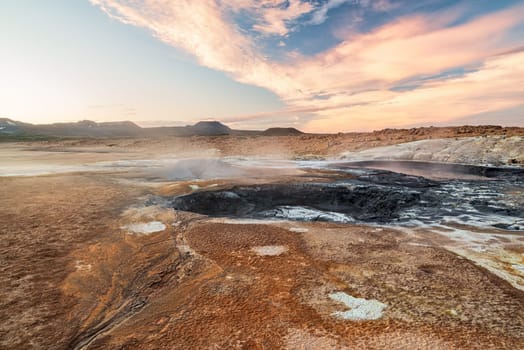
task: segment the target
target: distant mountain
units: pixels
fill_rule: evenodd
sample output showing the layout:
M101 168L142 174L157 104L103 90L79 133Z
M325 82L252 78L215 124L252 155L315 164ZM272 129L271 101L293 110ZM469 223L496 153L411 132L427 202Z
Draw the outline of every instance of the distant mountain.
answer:
M26 127L32 125L19 122L6 118L0 118L0 134L15 135L21 133Z
M4 118L0 120L0 135L23 136L28 136L35 135L42 136L65 137L109 137L140 136L142 133L142 128L130 121L118 122L96 123L96 122L85 120L73 123L58 123L37 125L19 122Z
M142 128L135 124L129 121L97 123L89 120L85 120L74 123L58 123L46 125L34 125L34 132L45 135L55 136L78 137L115 137L138 136L142 135Z
M271 128L264 131L240 130L234 130L223 124L218 121L202 121L195 124L182 127L164 127L142 128L130 121L97 123L93 121L87 120L71 123L58 123L37 125L20 122L5 118L0 118L0 137L8 138L17 137L30 137L34 136L45 137L77 137L100 138L123 137L150 137L173 136L210 136L233 135L268 135L289 136L303 134L299 130L292 128Z
M214 135L227 135L231 134L232 130L227 126L217 121L201 121L192 126L187 127L191 132L192 134L205 136Z
M227 126L217 121L200 121L195 124L182 127L161 127L143 128L144 135L153 137L156 136L210 136L233 135L242 134L244 130L233 130Z
M296 136L301 135L304 133L294 128L281 128L275 127L273 128L269 128L262 132L262 135L267 136Z

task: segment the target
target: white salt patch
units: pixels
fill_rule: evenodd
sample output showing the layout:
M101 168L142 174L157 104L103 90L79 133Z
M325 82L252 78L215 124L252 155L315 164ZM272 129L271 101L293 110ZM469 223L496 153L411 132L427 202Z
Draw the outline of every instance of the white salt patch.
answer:
M515 263L512 264L512 270L507 269L507 264L514 261L515 256L511 254L509 256L507 251L496 250L479 253L467 248L450 247L446 247L446 249L469 260L486 269L492 273L510 283L513 287L524 291L524 279L522 276L524 268L523 264ZM519 271L519 265L523 270Z
M71 166L67 165L60 165L58 164L54 165L34 163L30 165L3 165L0 169L0 176L10 177L11 176L36 176L63 173L81 172L88 171L98 171L95 167L84 165Z
M287 219L293 220L314 221L331 221L339 223L351 223L355 220L349 216L345 215L341 213L335 212L324 211L297 206L282 206L274 209L268 210L262 213L262 215L271 217Z
M271 219L243 219L229 218L223 219L225 218L213 218L208 220L210 221L208 222L214 222L227 224L244 225L252 225L271 224L275 224L277 220Z
M136 223L125 226L124 228L128 230L133 233L142 234L148 234L165 230L166 229L166 225L159 221L150 221L152 222L144 223Z
M200 186L198 185L193 184L189 185L189 186L192 191L196 191L196 190L200 189Z
M75 263L75 267L77 271L82 271L84 272L91 271L92 267L92 265L91 264L87 264L84 262L80 260L77 260Z
M486 232L475 232L442 225L435 225L431 226L420 222L418 228L425 228L434 233L450 238L452 242L443 245L442 247L458 255L475 263L508 282L517 289L524 290L524 268L519 257L504 248L507 244L519 244L518 238L520 237L520 233L510 234L501 234ZM405 232L413 234L417 237L424 237L424 234L420 235L410 228L405 228ZM507 269L508 264L512 266L512 269ZM417 243L408 243L414 245Z
M264 256L277 256L287 251L287 248L284 246L260 246L256 247L252 247L254 248L250 249L259 255Z
M465 229L461 229L451 226L440 224L429 225L416 220L411 220L409 224L411 227L404 226L400 226L408 232L412 231L413 226L418 229L423 228L435 233L446 237L455 242L454 245L468 248L478 252L482 252L489 248L500 247L503 242L507 241L514 242L519 237L518 234L501 234L489 232L477 232ZM486 227L485 229L493 230L493 227Z
M420 243L414 242L408 242L407 245L415 246L424 247L431 247L431 245L427 244Z
M289 229L289 231L299 233L305 233L309 231L307 228L301 228L293 227Z
M522 274L524 274L524 265L520 264L514 264L513 263L512 268L515 270L521 273Z
M383 310L388 306L376 300L368 300L360 298L355 298L343 292L336 292L329 295L331 299L345 304L348 307L352 309L348 311L339 311L332 313L332 316L343 319L356 321L369 320L375 320L381 318Z

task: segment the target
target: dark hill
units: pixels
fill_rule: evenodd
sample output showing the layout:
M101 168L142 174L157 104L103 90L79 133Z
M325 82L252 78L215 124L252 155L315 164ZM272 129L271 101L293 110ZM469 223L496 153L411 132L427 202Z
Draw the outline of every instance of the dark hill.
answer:
M189 133L195 135L208 136L229 135L232 131L230 128L223 124L218 121L199 121L195 125L186 127L191 132Z
M88 120L85 120L74 123L57 123L45 125L32 125L28 128L26 128L26 132L42 135L64 137L117 137L140 136L142 132L142 128L135 124L129 121L119 122L98 123Z
M0 135L9 136L32 136L69 137L117 137L140 136L143 129L130 121L116 122L98 123L87 120L71 123L58 123L37 125L19 122L4 118L0 119Z
M25 128L26 128L32 125L31 124L27 124L25 123L19 122L6 118L0 118L0 135L14 135L19 134L23 132Z
M34 124L24 123L5 118L0 118L0 137L6 140L10 139L38 137L63 137L67 138L72 137L102 138L121 137L152 137L175 136L213 136L228 135L243 136L256 135L279 136L301 135L303 133L298 130L293 128L270 128L265 131L243 130L234 130L218 121L201 121L195 124L182 127L163 127L143 128L134 123L129 121L113 122L106 122L100 123L88 120L83 120L78 122L45 124Z
M262 135L267 136L298 136L303 134L304 133L300 131L295 128L280 128L274 127L276 128L269 128L262 132Z

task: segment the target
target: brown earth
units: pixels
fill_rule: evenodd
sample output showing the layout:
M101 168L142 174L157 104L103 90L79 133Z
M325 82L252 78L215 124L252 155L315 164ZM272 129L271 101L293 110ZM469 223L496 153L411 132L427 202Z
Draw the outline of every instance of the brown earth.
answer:
M466 259L440 248L442 237L428 235L423 245L405 232L368 226L316 223L242 224L166 209L149 200L158 196L170 196L191 192L190 182L149 183L135 174L106 171L23 177L0 177L0 348L7 349L360 349L524 349L524 293ZM378 132L366 134L306 135L291 137L236 137L94 140L74 140L5 145L2 161L23 164L45 162L72 165L119 159L143 159L169 153L185 156L203 156L203 150L215 149L213 155L246 154L293 158L323 157L350 150L427 138L469 136L484 134L524 135L524 129L488 127L430 128ZM345 306L330 299L328 294L335 291L388 304L383 317L373 321L340 320L332 316L333 312L346 310ZM132 234L127 225L152 221L162 222L166 229L149 234ZM286 247L286 252L276 256L259 256L252 248L273 245ZM281 176L278 181L322 181L322 173L306 174L299 179ZM200 186L228 187L239 180L199 181ZM510 248L519 253L523 246L516 244Z
M320 348L379 349L516 349L524 343L524 296L507 283L468 261L440 248L409 245L409 236L401 232L357 225L313 224L231 224L195 215L157 209L142 213L140 206L149 190L123 185L106 175L78 174L17 178L0 178L0 219L2 236L0 289L0 345L7 349L206 349L210 348L297 349ZM389 305L381 320L357 322L338 320L330 314L345 307L330 300L328 293L343 290L352 296L378 300ZM129 234L121 227L131 220L153 218L167 224L166 230L148 235ZM284 245L288 250L279 256L258 256L251 248L268 245Z

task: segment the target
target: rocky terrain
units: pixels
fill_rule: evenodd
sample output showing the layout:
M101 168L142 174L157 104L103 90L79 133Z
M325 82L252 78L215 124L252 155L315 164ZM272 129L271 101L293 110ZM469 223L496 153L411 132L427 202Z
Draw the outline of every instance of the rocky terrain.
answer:
M465 127L383 131L365 134L273 136L242 135L147 138L50 140L35 142L3 143L0 152L0 321L0 349L186 349L234 348L243 349L519 349L524 342L524 195L521 162L524 132L517 128ZM474 165L441 164L436 161Z
M217 121L200 121L193 125L189 125L181 127L157 127L143 128L134 123L129 121L113 122L105 122L99 123L88 120L84 120L77 122L45 124L35 124L25 123L5 118L0 118L0 141L32 140L39 139L68 138L122 138L149 137L147 138L174 136L178 137L197 136L245 135L261 135L284 136L303 134L294 128L273 128L263 131L239 130L234 130L223 124Z
M475 137L455 138L446 138L416 141L394 145L373 148L360 151L348 152L342 154L342 159L353 160L410 160L440 162L446 162L466 164L485 164L500 165L504 164L509 165L524 164L524 145L522 136L479 136Z

